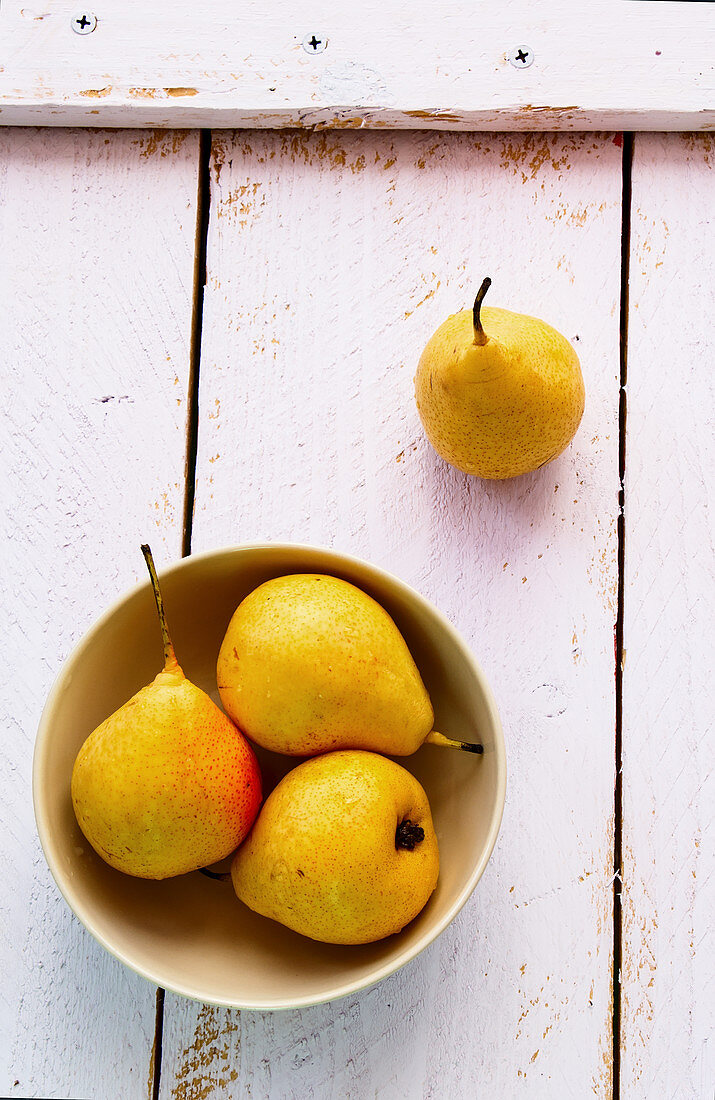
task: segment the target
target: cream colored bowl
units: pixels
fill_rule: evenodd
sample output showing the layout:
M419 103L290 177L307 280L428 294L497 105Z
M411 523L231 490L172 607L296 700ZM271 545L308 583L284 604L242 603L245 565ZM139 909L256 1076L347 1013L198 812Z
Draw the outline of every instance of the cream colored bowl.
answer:
M215 881L198 872L159 882L135 879L109 868L89 846L75 820L69 791L73 761L86 736L106 717L155 676L162 666L162 645L149 581L122 597L87 634L68 659L51 692L40 723L34 757L33 792L38 831L48 864L67 902L92 935L115 957L154 983L197 1000L249 1009L280 1009L320 1003L371 985L404 965L436 938L462 908L484 871L499 830L505 794L505 752L498 714L489 686L470 651L444 617L406 584L365 562L324 549L295 545L254 545L221 550L185 559L160 574L168 621L179 660L187 676L218 700L214 671L220 644L233 610L247 593L268 578L293 572L323 572L340 576L364 589L388 610L405 636L434 703L437 729L448 736L484 743L483 756L428 745L398 760L418 777L428 793L440 846L441 868L437 889L421 914L399 934L373 944L356 947L318 944L248 910L234 895L230 881ZM266 792L298 761L258 750Z

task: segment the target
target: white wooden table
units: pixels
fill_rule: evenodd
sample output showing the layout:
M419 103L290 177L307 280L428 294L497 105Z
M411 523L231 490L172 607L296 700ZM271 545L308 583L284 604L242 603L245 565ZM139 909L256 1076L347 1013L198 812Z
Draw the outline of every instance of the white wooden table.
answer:
M0 1095L11 1097L192 1100L208 1097L499 1100L564 1097L711 1098L715 1085L711 749L712 519L708 514L712 459L714 141L706 135L636 134L632 150L619 133L447 133L376 130L214 131L211 147L198 131L0 130L0 227L3 399L3 718L2 757ZM502 831L489 867L459 919L418 959L379 986L337 1003L279 1015L224 1011L159 992L106 955L67 910L45 865L34 828L30 784L34 732L51 681L76 641L108 603L143 574L139 542L150 540L160 566L188 552L265 538L320 543L369 558L413 584L445 612L470 643L494 687L505 727L510 777ZM488 273L492 303L544 317L575 342L588 386L586 413L574 443L556 463L510 483L485 483L448 469L425 442L413 400L412 379L419 350L445 314L467 305Z

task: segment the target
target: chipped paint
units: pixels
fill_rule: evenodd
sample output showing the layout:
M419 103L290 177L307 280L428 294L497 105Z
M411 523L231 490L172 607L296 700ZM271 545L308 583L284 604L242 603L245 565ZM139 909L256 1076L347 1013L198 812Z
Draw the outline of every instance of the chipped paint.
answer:
M585 133L567 135L552 133L533 133L525 135L506 135L501 138L501 163L503 168L511 170L514 175L521 175L523 182L536 180L547 169L551 169L561 180L571 167L571 162L574 157L584 152L593 141L592 135ZM598 156L600 145L596 142L594 150Z
M133 99L153 99L172 98L191 97L198 94L198 89L191 87L172 86L168 87L130 87L126 94Z
M439 108L427 109L406 110L402 113L407 117L421 120L457 123L462 121L462 116L456 113Z
M141 148L141 157L148 158L158 154L162 158L171 158L179 152L191 131L153 129L135 139L135 143Z
M215 131L212 132L211 147L211 166L214 174L216 185L220 185L221 172L225 161L227 153L228 139L223 135Z
M331 129L360 129L366 127L366 119L362 116L350 116L352 117L336 118L331 124Z
M131 98L135 99L144 98L149 98L153 99L161 96L163 90L153 87L129 87L126 94Z
M148 1071L147 1082L147 1100L153 1100L155 1089L156 1057L156 1033L152 1042Z
M103 98L111 94L112 90L112 85L108 85L99 89L91 89L81 90L79 93L80 96L94 98Z
M409 318L419 307L432 298L433 298L440 284L438 280L436 287L435 287L430 290L414 305L413 309L405 311L404 316L405 319Z
M570 112L580 111L582 108L577 105L562 106L542 105L535 105L527 104L520 108L520 113L527 114L537 112L546 112L556 114L563 114Z
M249 222L249 217L256 218L262 209L266 207L267 197L263 189L263 185L260 181L254 180L242 184L230 190L221 200L216 209L217 218L229 217L241 227L247 226Z
M713 157L715 154L715 139L711 133L705 132L691 132L681 135L683 140L692 160L697 164L702 163L709 167L713 167Z
M219 1090L228 1090L238 1078L240 1062L240 1013L236 1010L222 1010L210 1005L202 1005L198 1011L192 1040L184 1049L179 1058L171 1094L172 1100L207 1100Z
M347 146L331 131L323 131L313 134L297 131L291 132L287 131L281 134L281 155L287 156L291 162L312 165L324 164L332 168L347 168L353 173L360 173L366 168L366 155L361 151L352 158Z

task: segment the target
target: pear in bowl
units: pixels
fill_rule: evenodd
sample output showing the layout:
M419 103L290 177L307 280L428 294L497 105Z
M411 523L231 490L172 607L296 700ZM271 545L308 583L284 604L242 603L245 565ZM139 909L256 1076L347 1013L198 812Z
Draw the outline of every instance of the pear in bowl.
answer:
M306 573L272 578L246 596L233 614L221 646L217 664L217 681L221 701L228 715L253 742L275 752L297 756L309 756L337 749L360 749L400 756L412 754L425 742L481 753L481 743L452 740L434 729L434 713L430 697L406 642L387 610L361 588L333 575Z
M423 909L437 884L439 868L438 843L426 794L414 775L390 759L368 751L336 751L312 758L290 771L270 794L246 842L237 851L230 871L237 896L251 909L317 941L339 944L361 944L376 941L401 931Z
M261 778L256 756L238 729L205 692L187 679L177 661L167 626L158 578L149 546L143 546L157 607L164 648L164 667L156 677L101 723L84 742L73 765L71 785L72 802L80 828L96 852L115 869L139 878L162 879L200 869L233 853L249 831L261 803Z

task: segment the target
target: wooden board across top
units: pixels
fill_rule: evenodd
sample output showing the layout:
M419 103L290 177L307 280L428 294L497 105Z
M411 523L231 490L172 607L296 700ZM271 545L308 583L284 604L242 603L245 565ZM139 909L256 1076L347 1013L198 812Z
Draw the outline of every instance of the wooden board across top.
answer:
M712 4L669 0L547 0L543 2L486 0L477 5L458 0L436 6L423 0L367 0L359 6L345 0L319 0L307 7L292 0L271 2L220 0L200 6L183 0L156 0L140 7L117 0L93 0L73 8L60 0L4 0L0 8L0 124L181 127L369 127L490 130L705 129L715 126L715 80L712 62L715 18Z

